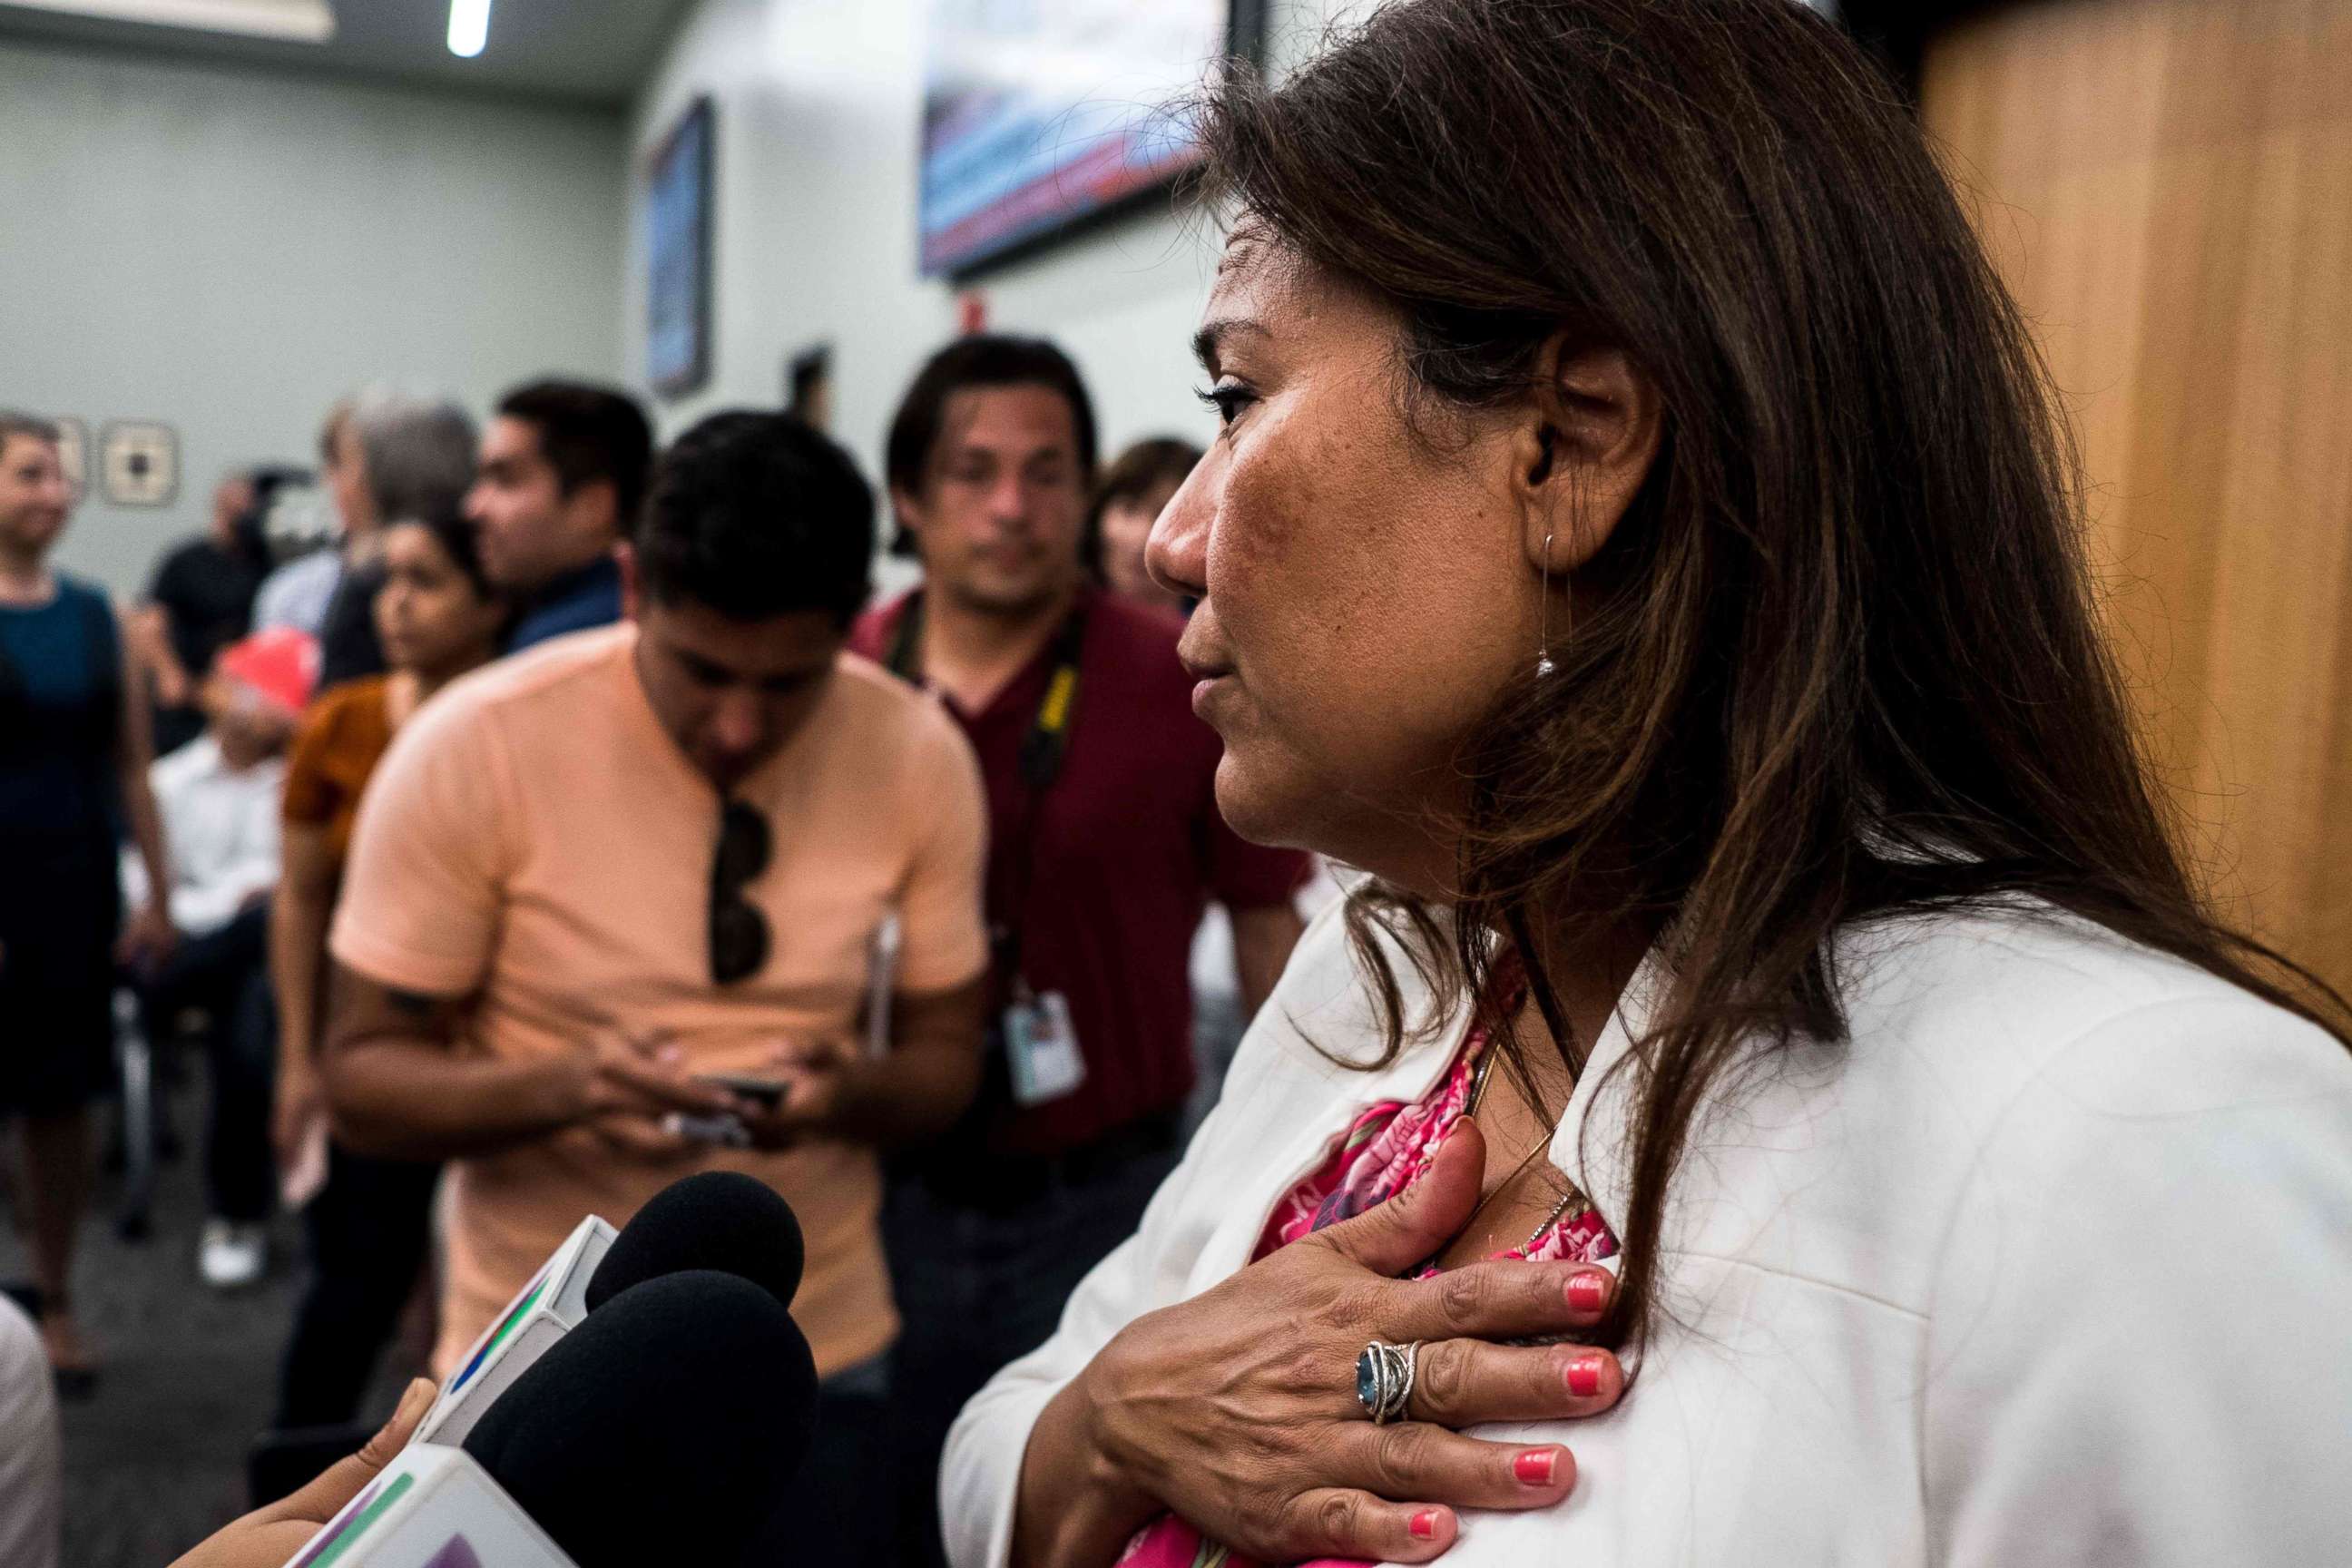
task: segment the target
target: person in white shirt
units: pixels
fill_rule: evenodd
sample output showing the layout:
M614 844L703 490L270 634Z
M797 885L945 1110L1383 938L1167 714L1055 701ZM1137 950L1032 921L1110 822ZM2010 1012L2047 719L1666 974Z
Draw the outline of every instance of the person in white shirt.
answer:
M266 1226L276 1186L269 1129L277 1024L266 965L268 901L280 872L279 819L286 744L317 676L318 644L298 630L259 632L222 652L201 696L208 722L202 735L152 765L151 781L166 829L171 875L168 906L184 939L167 957L134 974L143 1027L151 1042L176 1037L184 1019L195 1017L211 1060L212 1096L207 1137L207 1182L211 1212L199 1245L199 1275L217 1289L235 1289L257 1282L267 1266ZM144 877L135 858L124 857L123 874L131 897L143 891Z
M1197 338L1220 436L1153 528L1153 574L1198 604L1181 649L1223 745L1218 803L1244 837L1317 850L1370 875L1310 931L1241 1047L1221 1101L1131 1237L1077 1288L1055 1335L965 1406L940 1479L950 1559L961 1568L1340 1562L1912 1568L2307 1568L2352 1544L2352 1068L2340 995L2213 918L2175 848L2082 563L2075 483L2032 339L1896 93L1832 24L1785 0L1400 0L1273 87L1248 71L1220 79L1199 119L1209 171L1236 213Z

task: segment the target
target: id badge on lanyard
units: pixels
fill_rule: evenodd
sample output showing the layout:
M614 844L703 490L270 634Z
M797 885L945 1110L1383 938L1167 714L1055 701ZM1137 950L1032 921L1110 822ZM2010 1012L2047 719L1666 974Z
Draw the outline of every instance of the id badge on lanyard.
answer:
M1048 1103L1075 1092L1086 1080L1086 1068L1066 996L1055 991L1034 994L1025 982L1015 978L1013 998L1003 1016L1002 1033L1008 1058L1013 1100L1024 1109Z
M1020 969L1018 941L1008 944L1013 993L1002 1022L1014 1100L1023 1109L1047 1103L1073 1093L1086 1079L1086 1068L1066 995L1055 991L1035 994ZM1034 858L1034 813L1059 768L1076 686L1076 638L1066 631L1062 655L1024 752L1024 773L1033 795L1032 817L1023 837L1030 841L1024 853Z
M997 973L1010 975L1010 997L1000 1022L1014 1102L1024 1109L1063 1099L1083 1086L1087 1073L1066 997L1059 992L1036 993L1021 972L1018 933L1000 928L991 933ZM1025 901L1034 856L1035 814L1062 767L1076 708L1086 616L1081 608L1068 616L1054 641L1052 671L1044 698L1021 750L1021 773L1029 796L1029 814L1019 835L1021 847L1011 850L1023 875L1009 905L1017 912ZM894 638L887 661L894 672L912 680L920 637L921 600L912 599Z

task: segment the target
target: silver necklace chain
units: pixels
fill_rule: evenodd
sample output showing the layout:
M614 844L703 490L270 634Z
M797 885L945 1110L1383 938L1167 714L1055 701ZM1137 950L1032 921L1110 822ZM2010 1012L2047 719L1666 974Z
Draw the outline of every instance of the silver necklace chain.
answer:
M1500 1054L1499 1047L1490 1037L1474 1076L1472 1087L1462 1114L1465 1117L1474 1117L1484 1098L1496 1062ZM1530 1250L1581 1195L1571 1183L1570 1187L1522 1245L1519 1251Z

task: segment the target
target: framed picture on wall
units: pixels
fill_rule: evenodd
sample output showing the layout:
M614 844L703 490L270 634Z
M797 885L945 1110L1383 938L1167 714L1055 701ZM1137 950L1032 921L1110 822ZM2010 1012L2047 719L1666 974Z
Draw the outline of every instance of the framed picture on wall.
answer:
M654 151L648 162L644 215L647 287L646 361L648 380L657 393L675 398L702 386L709 376L714 135L713 101L707 96L697 100Z
M1262 0L1040 0L1011 6L995 0L927 0L919 231L922 270L961 279L1149 199L1198 159L1190 127L1169 107L1196 89L1209 66L1224 55L1258 56L1264 29Z
M168 425L149 421L122 421L107 424L100 436L99 453L102 497L109 504L123 507L164 507L172 504L177 494L179 469L176 431Z

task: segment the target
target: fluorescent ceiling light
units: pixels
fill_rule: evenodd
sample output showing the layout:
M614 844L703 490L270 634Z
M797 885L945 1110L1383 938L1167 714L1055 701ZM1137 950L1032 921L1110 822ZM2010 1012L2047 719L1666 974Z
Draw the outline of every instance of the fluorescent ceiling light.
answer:
M15 0L21 7L99 18L311 43L324 43L333 36L337 26L328 0Z
M469 58L478 56L486 45L491 0L452 0L447 36L447 47L454 56Z

